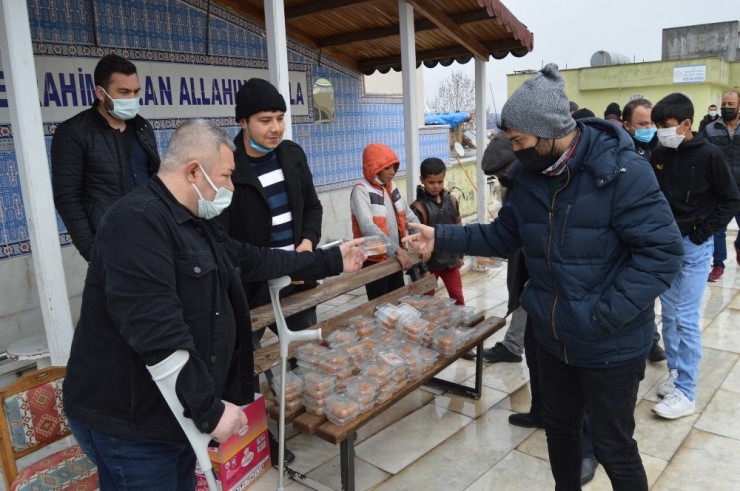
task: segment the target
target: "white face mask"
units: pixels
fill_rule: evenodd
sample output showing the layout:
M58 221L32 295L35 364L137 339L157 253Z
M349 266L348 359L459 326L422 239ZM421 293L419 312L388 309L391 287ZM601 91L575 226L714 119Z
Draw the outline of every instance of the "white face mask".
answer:
M192 184L199 198L198 201L198 209L197 216L204 219L211 219L221 214L223 210L227 208L231 204L233 192L224 187L216 188L212 181L208 175L199 164L199 166L210 186L216 191L216 195L212 201L205 200L195 183Z
M134 118L138 113L140 107L138 97L127 99L114 99L101 87L103 91L113 102L113 109L106 108L109 114L115 118L121 120L129 120Z
M657 136L659 141L662 146L669 148L677 148L684 139L686 135L677 135L677 127L671 127L669 128L661 128L657 129Z

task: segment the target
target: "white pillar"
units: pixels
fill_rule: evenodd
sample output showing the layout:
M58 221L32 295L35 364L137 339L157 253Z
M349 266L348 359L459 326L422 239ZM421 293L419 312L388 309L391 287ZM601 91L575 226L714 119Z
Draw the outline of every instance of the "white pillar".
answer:
M486 201L488 192L486 184L486 177L483 173L481 163L483 154L487 145L486 130L486 70L487 61L482 61L475 57L475 94L476 116L476 160L477 216L478 223L485 223L492 220L488 217Z
M1 0L0 5L0 52L7 88L13 137L32 249L32 256L46 335L52 364L60 366L66 365L73 335L73 330L51 188L51 182L41 115L27 6L25 0Z
M402 75L404 126L405 156L407 174L406 187L406 199L410 202L414 200L416 195L416 188L419 182L419 168L420 160L419 139L417 117L418 95L416 81L417 75L415 47L415 33L413 7L404 0L398 0L401 45Z
M287 41L284 6L283 0L264 0L265 21L267 46L268 50L269 80L283 96L286 102L285 125L285 139L292 139L292 126L289 81ZM309 85L313 82L309 80Z

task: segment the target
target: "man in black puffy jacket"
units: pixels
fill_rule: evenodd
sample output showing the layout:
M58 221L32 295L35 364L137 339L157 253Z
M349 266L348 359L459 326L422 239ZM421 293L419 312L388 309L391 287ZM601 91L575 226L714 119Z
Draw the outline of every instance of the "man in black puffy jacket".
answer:
M652 343L655 298L668 289L680 270L684 244L668 204L649 166L634 151L634 145L624 129L592 117L575 122L570 114L563 80L555 64L547 65L514 92L502 109L501 123L518 161L509 177L516 182L509 202L491 224L439 225L433 229L420 225L411 225L421 232L404 240L421 253L443 250L485 256L505 256L522 246L530 278L519 299L531 320L538 349L540 391L551 469L558 489L581 489L582 421L586 408L591 420L591 435L596 459L603 465L614 489L648 490L647 478L634 436L637 392L645 371L645 356Z
M89 261L96 230L105 211L118 199L146 181L158 171L160 162L153 130L147 120L138 115L140 86L136 68L131 62L115 54L111 54L102 58L95 67L94 76L96 100L91 107L60 124L55 131L51 146L52 180L55 205L76 247L84 259Z

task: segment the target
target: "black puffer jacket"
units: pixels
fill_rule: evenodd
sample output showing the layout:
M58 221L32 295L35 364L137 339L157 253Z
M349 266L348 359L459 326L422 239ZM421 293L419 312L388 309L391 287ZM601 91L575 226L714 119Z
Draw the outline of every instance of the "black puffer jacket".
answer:
M85 260L89 261L96 230L103 215L113 203L128 192L129 165L122 139L99 112L97 100L91 108L80 113L59 125L54 134L51 148L52 180L55 205L75 245ZM138 140L148 155L149 177L158 171L160 162L153 130L147 120L139 115L126 123L133 125Z

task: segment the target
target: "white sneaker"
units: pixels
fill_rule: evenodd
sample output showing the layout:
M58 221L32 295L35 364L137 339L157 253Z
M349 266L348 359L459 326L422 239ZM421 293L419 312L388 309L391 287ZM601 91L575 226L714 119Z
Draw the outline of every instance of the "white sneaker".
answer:
M675 382L678 374L676 369L669 369L667 378L660 385L657 390L657 395L660 397L665 397L673 393L675 389Z
M655 405L652 409L657 415L667 419L675 419L693 414L695 413L695 402L688 399L679 389L675 389L672 393L667 395L663 400L663 401Z

